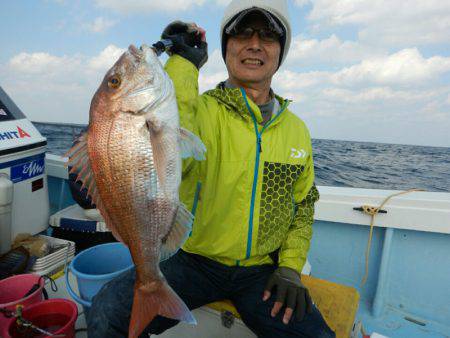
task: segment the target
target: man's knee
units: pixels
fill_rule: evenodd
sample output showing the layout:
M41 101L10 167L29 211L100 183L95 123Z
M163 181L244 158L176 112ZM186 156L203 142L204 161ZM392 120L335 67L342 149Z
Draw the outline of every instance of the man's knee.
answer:
M325 328L324 330L317 332L317 338L336 338L336 336L334 332L328 328Z
M96 337L122 337L124 332L128 332L128 326L132 305L135 274L134 269L119 276L112 281L104 285L93 299L91 308L87 317L88 331L89 336Z
M97 337L122 337L128 330L128 325L124 324L125 320L114 308L113 304L109 302L106 298L96 297L93 302L91 307L89 310L89 315L87 316L88 336Z
M335 334L330 328L324 319L320 312L316 306L313 307L313 313L307 314L303 321L297 322L295 326L298 330L306 333L314 337L321 338L336 338Z

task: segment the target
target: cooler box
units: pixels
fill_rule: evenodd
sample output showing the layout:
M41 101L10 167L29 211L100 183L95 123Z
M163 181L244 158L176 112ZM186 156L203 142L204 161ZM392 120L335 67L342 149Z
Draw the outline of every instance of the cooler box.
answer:
M61 210L50 216L49 223L52 228L52 236L72 241L76 243L76 253L93 246L100 244L112 242L116 242L116 240L109 230L104 222L94 220L86 216L87 212L77 204L75 204ZM86 211L88 212L92 212L92 208Z
M45 160L46 140L0 87L0 173L5 173L13 184L13 199L11 217L11 241L19 233L27 233L36 234L48 228L49 205L47 181L45 173Z
M207 306L205 306L192 311L193 314L197 321L197 325L192 325L182 322L176 326L155 337L168 338L178 338L180 337L187 338L256 338L256 335L249 329L245 325L241 320L233 316L232 312L221 312Z

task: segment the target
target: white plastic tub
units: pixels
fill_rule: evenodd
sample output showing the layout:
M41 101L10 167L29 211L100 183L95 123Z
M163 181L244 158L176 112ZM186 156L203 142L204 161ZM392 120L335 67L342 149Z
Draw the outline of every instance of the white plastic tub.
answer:
M67 262L71 261L75 254L75 243L71 241L51 237L42 235L39 235L39 237L44 238L48 242L51 247L63 246L54 252L43 257L37 259L31 270L34 273L41 275L48 274L53 271L57 270L65 264L67 258Z

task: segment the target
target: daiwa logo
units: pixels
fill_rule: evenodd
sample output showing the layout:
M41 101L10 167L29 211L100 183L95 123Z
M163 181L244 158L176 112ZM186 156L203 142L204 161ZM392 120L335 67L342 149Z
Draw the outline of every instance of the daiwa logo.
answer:
M27 176L30 178L44 173L45 166L33 161L33 162L28 163L23 166L23 170L22 172L23 176Z
M30 138L31 137L28 133L18 126L15 127L17 127L17 131L14 131L0 132L0 140L16 139L28 137Z
M308 154L304 149L296 150L298 149L292 148L291 149L291 153L290 157L293 158L306 158Z

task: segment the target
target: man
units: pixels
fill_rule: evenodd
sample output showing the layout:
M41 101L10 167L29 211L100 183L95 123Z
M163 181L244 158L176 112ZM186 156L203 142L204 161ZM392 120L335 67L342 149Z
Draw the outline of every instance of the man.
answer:
M222 51L229 77L215 89L198 95L198 71L207 59L206 43L203 30L197 26L175 21L164 30L162 37L173 41L172 55L165 66L175 86L182 125L200 136L207 148L207 160L202 162L184 161L180 198L191 208L195 216L192 234L179 252L159 265L169 284L191 310L221 299L231 299L246 325L260 337L335 337L312 302L307 290L301 282L300 273L305 262L311 239L314 208L318 193L314 185L314 172L310 137L305 124L288 109L289 101L275 95L270 87L273 76L287 55L291 34L286 1L261 0L253 1L235 0L227 7L222 24ZM93 337L124 337L128 331L134 281L134 270L119 277L105 286L94 299L88 320L88 334ZM152 321L144 333L160 334L178 322L158 316Z

